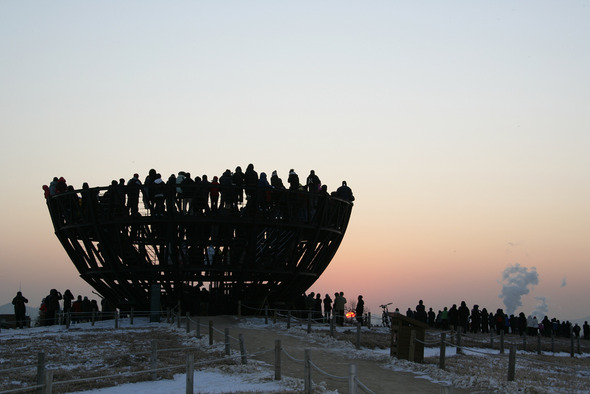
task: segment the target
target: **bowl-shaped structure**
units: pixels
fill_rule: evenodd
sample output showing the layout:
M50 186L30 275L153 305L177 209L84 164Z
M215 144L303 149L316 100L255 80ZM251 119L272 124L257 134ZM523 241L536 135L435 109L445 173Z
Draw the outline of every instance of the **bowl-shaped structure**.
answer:
M106 300L118 307L151 310L155 292L161 306L174 306L181 301L183 310L193 313L236 313L238 300L245 306L260 308L266 304L293 307L294 301L312 285L326 268L335 254L345 234L352 208L352 202L326 194L274 189L252 190L242 199L243 189L233 187L221 188L221 204L217 209L208 202L206 189L196 185L184 190L182 197L176 193L174 187L165 187L160 196L152 190L152 199L146 199L142 208L136 210L140 189L124 186L111 186L70 191L49 197L47 202L56 235L82 277Z

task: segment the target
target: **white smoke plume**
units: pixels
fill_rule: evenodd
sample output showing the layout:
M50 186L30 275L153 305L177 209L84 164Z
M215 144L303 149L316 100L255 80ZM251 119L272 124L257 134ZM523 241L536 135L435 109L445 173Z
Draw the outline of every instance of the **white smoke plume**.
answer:
M506 308L505 312L509 315L515 313L518 307L522 306L521 298L530 292L529 286L537 285L539 281L538 278L538 274L535 267L531 267L530 272L527 267L522 267L517 263L506 268L502 274L502 291L499 296L503 301Z
M537 317L537 318L539 322L546 316L548 316L548 306L546 302L546 297L541 296L537 296L534 298L538 301L539 301L531 315Z

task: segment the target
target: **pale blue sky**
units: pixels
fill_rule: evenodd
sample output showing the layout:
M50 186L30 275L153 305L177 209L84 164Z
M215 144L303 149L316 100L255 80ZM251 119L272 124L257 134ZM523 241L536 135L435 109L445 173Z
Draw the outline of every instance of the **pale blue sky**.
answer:
M590 226L590 98L589 3L581 1L458 1L290 2L248 1L4 2L0 3L0 165L13 187L2 194L0 236L0 303L14 296L18 280L35 303L53 287L86 289L55 238L43 203L41 187L55 176L64 176L70 184L107 185L111 180L156 168L165 176L183 170L218 175L225 169L254 163L259 172L277 170L284 179L291 167L304 176L313 168L332 191L346 178L358 197L348 233L336 258L314 290L333 293L337 285L352 295L363 292L369 306L395 299L404 310L421 298L435 309L461 300L500 308L501 274L508 265L535 266L540 278L522 307L527 314L535 307L535 296L546 296L550 312L569 319L589 315L590 248L587 241ZM383 278L396 278L396 290Z

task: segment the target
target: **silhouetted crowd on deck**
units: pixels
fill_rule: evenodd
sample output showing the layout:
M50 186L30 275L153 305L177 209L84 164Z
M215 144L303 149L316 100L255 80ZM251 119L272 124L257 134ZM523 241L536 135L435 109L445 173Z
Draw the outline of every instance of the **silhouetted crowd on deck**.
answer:
M316 197L313 208L319 204L318 199L329 196L352 202L354 198L352 191L344 180L335 192L329 193L326 187L312 169L303 184L294 169L290 168L286 187L275 169L269 179L266 172L257 173L253 164L249 164L244 172L239 165L233 172L227 168L219 177L214 175L211 179L206 175L192 177L190 172L182 171L170 175L166 181L156 169L151 169L142 183L139 174L135 173L128 181L123 178L113 181L103 195L99 195L99 190L95 188L91 189L87 183L82 184L81 197L72 192L70 206L66 209L85 212L89 204L96 202L98 213L106 216L139 215L140 200L150 215L161 216L179 213L185 215L207 215L222 210L227 213L246 212L267 212L274 208L282 208L285 214L300 202L297 193L284 193L280 191L299 192L306 192ZM67 184L64 177L56 177L47 185L42 186L47 199L55 195L74 191L73 187Z

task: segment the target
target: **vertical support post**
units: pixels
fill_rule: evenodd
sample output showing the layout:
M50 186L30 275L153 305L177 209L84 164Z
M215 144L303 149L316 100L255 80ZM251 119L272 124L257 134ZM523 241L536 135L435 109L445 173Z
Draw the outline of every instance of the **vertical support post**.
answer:
M275 375L274 380L281 380L281 340L275 340Z
M445 342L446 338L446 333L442 332L441 335L440 351L439 360L439 368L444 370L445 368L445 360L446 346Z
M244 342L243 334L239 334L239 341L241 356L241 362L243 365L247 364L247 359Z
M357 368L356 364L350 364L349 367L349 380L348 378L349 387L348 392L351 393L355 393L357 392L356 381Z
M96 317L95 314L96 314L95 310L92 310L91 315L91 326L94 326L95 324Z
M500 353L503 354L504 354L504 331L502 328L500 331Z
M169 323L170 323L170 318L171 316L170 309L171 308L167 307L166 312L166 322ZM152 309L151 314L151 316L155 313ZM150 321L151 323L151 318Z
M133 325L134 323L134 308L131 308L130 313L130 325Z
M515 377L515 362L516 350L515 346L511 346L509 352L509 360L508 375L507 380L510 381L514 381Z
M410 334L409 353L408 357L408 361L414 362L415 358L415 349L416 331L411 329Z
M287 319L287 329L290 329L291 327L291 312L289 309Z
M357 321L356 341L356 349L360 349L361 335L361 323Z
M335 329L335 320L333 316L330 320L330 336L333 337L334 337Z
M186 359L186 394L193 394L194 386L194 354L192 353L188 353Z
M461 329L460 329L458 330L457 331L457 341L456 354L462 354L461 341Z
M52 391L53 371L49 370L46 370L45 373L44 382L45 380L43 391L44 394L50 394L53 392Z
M39 352L38 354L37 371L37 385L40 386L45 384L45 355L43 352ZM37 389L37 393L43 393L43 389L42 387Z
M581 354L580 343L580 338L579 334L576 338L577 342L577 353L580 354Z
M189 333L190 333L190 316L189 312L186 312L186 332Z
M540 355L542 354L541 343L541 332L538 332L537 339L537 354Z
M553 329L551 331L551 352L554 353L555 353L555 335Z
M238 300L238 318L240 321L241 317L241 300Z
M277 309L273 309L273 324L276 324L277 322Z
M200 320L201 319L197 318L196 323L196 332L197 338L201 338L200 328L201 328L200 324Z
M118 329L119 327L119 310L115 310L115 328Z
M268 305L265 305L265 324L268 324Z
M493 330L490 330L490 349L493 349L494 345L493 332Z
M209 344L210 346L213 345L213 321L211 320L209 320Z
M305 348L304 353L304 392L307 394L311 394L312 387L311 378L310 352L310 350Z
M523 351L526 351L527 347L527 337L526 333L523 333L522 337L523 345Z
M367 325L370 330L372 325L371 316L371 312L368 312L368 316Z
M229 356L231 352L230 351L230 343L229 328L226 327L224 330L224 335L225 353L228 357Z
M151 348L150 365L151 369L154 370L157 368L157 341L152 339L151 344ZM151 380L157 380L157 373L156 371L152 371L151 374Z
M307 332L308 334L311 333L311 314L312 316L311 312L308 312L308 317L307 321L308 323L307 328Z

